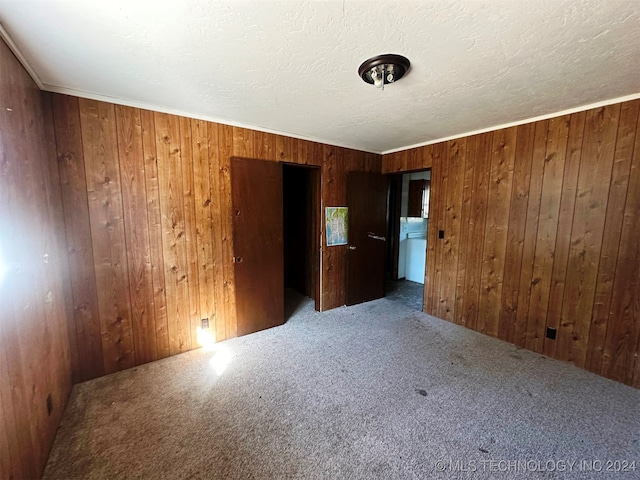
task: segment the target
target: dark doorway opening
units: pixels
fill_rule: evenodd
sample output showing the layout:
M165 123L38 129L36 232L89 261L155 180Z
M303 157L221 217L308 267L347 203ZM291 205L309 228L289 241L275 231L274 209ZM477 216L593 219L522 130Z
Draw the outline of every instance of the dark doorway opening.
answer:
M305 297L313 299L315 303L315 310L319 310L319 240L320 172L319 168L283 164L283 237L284 259L285 315L285 319L289 318L303 303L307 301Z

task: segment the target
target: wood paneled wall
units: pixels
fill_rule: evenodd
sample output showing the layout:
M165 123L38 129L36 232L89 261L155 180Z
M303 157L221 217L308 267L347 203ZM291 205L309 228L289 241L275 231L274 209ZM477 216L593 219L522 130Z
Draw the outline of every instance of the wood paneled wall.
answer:
M62 212L49 97L41 93L4 42L0 39L0 479L39 478L43 471L72 384L68 324L67 297L69 290ZM50 394L52 411L48 412L47 399Z
M431 199L424 304L425 311L433 315L575 365L626 384L640 387L640 164L640 101L631 101L383 156L383 173L432 168ZM545 338L546 327L557 328L557 340ZM438 239L438 230L445 230L445 239Z
M246 129L62 95L53 95L53 104L57 149L63 196L78 350L77 380L84 380L196 348L196 330L201 318L207 317L218 341L237 335L232 254L230 175L230 158L234 156L320 166L322 206L343 206L346 201L346 173L350 170L381 171L381 156ZM327 310L344 304L346 246L327 248L323 239L321 309Z

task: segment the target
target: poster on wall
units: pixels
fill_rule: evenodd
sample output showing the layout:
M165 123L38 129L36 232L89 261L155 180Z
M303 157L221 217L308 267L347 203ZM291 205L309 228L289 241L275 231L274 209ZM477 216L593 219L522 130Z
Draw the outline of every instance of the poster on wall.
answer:
M348 224L348 207L325 207L326 233L327 246L331 246L346 245L348 242L348 236L347 232Z

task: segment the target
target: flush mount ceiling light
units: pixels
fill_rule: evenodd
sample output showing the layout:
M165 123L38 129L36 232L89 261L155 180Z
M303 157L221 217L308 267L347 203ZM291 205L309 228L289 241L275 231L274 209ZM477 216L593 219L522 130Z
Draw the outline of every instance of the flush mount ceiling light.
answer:
M410 66L410 61L403 56L394 54L383 54L371 58L362 63L358 70L360 77L367 83L372 84L379 88L384 89L384 85L397 81L407 72Z

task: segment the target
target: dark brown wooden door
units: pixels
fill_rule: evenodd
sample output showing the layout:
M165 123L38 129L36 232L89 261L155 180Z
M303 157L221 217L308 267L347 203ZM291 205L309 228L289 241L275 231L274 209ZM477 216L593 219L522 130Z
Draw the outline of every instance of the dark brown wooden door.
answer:
M284 322L283 233L283 201L282 164L242 158L231 158L231 176L235 288L238 335L243 335L279 325Z
M386 233L387 178L380 174L361 172L349 172L347 181L348 215L348 251L346 297L346 305L353 305L379 298L384 297L384 285L385 255L387 246Z

